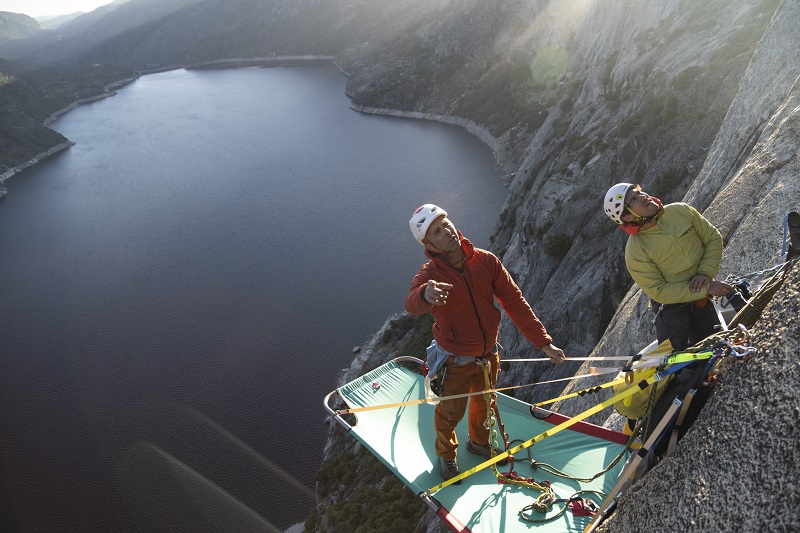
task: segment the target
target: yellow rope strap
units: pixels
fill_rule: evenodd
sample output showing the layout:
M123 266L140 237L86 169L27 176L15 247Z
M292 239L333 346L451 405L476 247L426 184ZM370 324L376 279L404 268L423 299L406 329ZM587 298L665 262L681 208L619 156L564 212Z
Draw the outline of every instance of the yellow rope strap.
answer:
M533 406L540 407L578 396L582 396L586 394L598 392L603 389L611 387L615 385L624 383L628 379L624 376L603 384L571 393L555 398L536 403ZM645 379L651 376L656 372L657 368L653 367L644 371L640 376ZM616 367L614 370L619 371Z

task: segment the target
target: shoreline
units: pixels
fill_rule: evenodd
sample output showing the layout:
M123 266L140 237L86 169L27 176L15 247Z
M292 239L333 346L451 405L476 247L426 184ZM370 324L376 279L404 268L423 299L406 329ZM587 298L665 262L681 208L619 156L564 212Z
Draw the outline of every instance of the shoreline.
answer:
M75 142L67 141L52 147L45 151L38 154L28 161L10 169L0 175L0 197L4 196L7 192L4 184L6 180L25 169L56 153L60 152L67 149L76 144Z
M350 75L336 62L335 56L310 55L298 56L270 56L247 58L231 58L214 60L188 65L178 65L138 71L136 76L114 82L106 86L102 94L77 100L65 107L54 112L44 120L43 125L47 127L59 117L83 104L100 100L116 95L116 90L136 80L141 76L181 69L192 70L205 70L254 67L274 68L284 66L319 65L330 62L343 74L350 79ZM462 127L477 137L492 150L493 156L497 164L503 167L501 160L501 142L484 127L468 119L447 115L399 110L387 108L374 108L353 103L352 96L345 91L350 101L350 109L362 113L433 121ZM28 161L10 169L0 175L0 199L7 193L4 182L16 174L54 154L67 149L77 143L68 140L38 154Z
M430 113L404 111L388 108L375 108L353 103L353 97L345 90L347 97L351 100L350 109L361 113L427 120L459 126L464 128L470 133L476 136L491 149L494 158L497 165L505 169L506 165L501 161L501 153L502 147L499 139L493 136L488 129L480 125L469 119L448 115L442 115ZM352 76L334 58L333 63L348 79Z
M72 110L85 103L89 103L111 97L117 94L116 89L126 85L134 81L140 77L139 75L114 82L105 86L102 93L97 95L77 100L65 107L54 112L43 121L43 125L47 126L62 115Z
M257 66L268 68L273 68L283 66L294 66L320 64L330 62L334 63L334 56L310 55L298 55L296 56L261 56L249 58L228 58L208 61L186 65L176 65L138 71L140 75L152 74L181 69L192 70L206 70L232 68L243 68Z
M7 190L5 186L5 181L24 170L57 153L67 149L76 144L75 142L68 140L37 154L31 159L0 174L0 199L7 194ZM51 114L43 121L43 125L47 127L55 120L62 115L74 109L80 105L104 99L116 95L116 89L135 81L140 76L136 76L114 82L105 86L102 94L77 100L67 106L56 111Z
M476 136L489 147L492 151L496 161L498 160L499 141L485 128L468 119L447 115L441 115L419 112L403 111L385 108L377 108L362 106L357 104L351 103L350 108L355 111L367 114L384 115L389 116L427 120L460 126L464 128L470 133Z

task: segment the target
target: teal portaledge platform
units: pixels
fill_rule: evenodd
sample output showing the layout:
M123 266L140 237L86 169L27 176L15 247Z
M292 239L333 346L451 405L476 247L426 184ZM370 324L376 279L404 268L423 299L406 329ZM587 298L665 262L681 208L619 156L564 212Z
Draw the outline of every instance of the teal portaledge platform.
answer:
M479 533L516 532L581 532L590 520L589 516L577 517L569 509L553 521L532 524L521 519L518 512L534 502L540 493L532 489L499 483L491 468L486 468L464 479L460 485L451 485L431 495L425 493L442 482L434 449L433 415L435 406L429 403L356 413L356 424L351 426L338 417L328 405L331 394L325 400L326 409L411 489L435 507L441 519L454 531ZM589 478L602 470L625 449L626 435L579 421L573 426L537 443L531 449L531 455L537 462L549 464L575 477ZM350 408L396 403L425 398L422 376L392 361L335 390ZM534 413L532 406L502 394L498 394L499 411L510 440L526 441L568 419L564 416L537 408ZM517 452L514 469L520 476L550 481L558 498L567 498L578 490L589 489L607 493L613 488L628 456L624 457L608 472L589 483L582 483L531 470L526 451ZM458 463L462 472L479 465L485 459L466 451L467 432L466 415L457 429L459 444ZM546 515L530 511L537 518L555 515L565 504L557 502ZM597 495L588 495L598 506L602 500ZM402 358L420 363L418 359Z

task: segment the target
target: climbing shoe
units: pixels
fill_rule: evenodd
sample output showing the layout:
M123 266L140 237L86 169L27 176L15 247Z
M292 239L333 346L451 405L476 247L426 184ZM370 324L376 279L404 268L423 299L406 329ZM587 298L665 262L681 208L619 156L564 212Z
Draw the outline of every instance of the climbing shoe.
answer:
M472 453L477 455L481 455L487 459L491 459L492 457L491 449L489 444L481 445L477 444L470 440L468 440L467 445L467 450ZM502 466L508 463L508 458L504 458L496 463L500 466ZM495 454L503 453L496 449L495 448Z
M445 459L441 457L438 457L439 461L440 471L441 475L444 480L448 480L460 474L456 459ZM453 483L453 484L457 485L461 483L460 480Z

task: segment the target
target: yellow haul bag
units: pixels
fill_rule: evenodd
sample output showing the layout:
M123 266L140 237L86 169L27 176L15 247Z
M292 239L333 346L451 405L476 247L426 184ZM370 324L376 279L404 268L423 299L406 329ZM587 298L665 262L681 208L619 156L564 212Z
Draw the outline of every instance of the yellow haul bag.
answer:
M666 387L674 375L669 375L668 377L653 384L655 392L649 387L634 394L614 404L614 407L618 413L630 419L638 419L645 415L652 394L654 402L658 400ZM638 385L641 380L646 379L655 373L655 367L632 371L633 378L612 387L612 396ZM667 355L673 352L673 348L668 339L654 349L648 356L661 355ZM620 371L616 379L621 379L627 374Z

